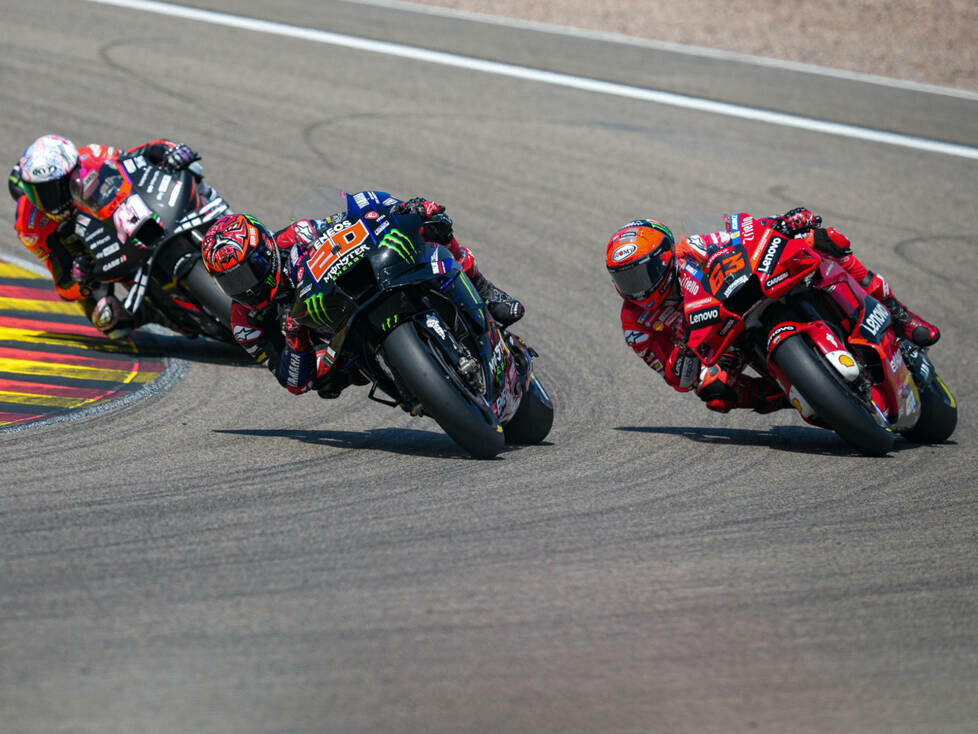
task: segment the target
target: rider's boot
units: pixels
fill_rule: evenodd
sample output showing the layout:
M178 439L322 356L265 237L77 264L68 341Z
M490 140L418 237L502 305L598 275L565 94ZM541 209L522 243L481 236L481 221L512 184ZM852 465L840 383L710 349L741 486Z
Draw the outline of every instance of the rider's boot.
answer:
M867 269L855 255L850 252L841 257L838 261L866 290L870 295L882 302L891 313L896 333L921 347L932 346L940 337L940 332L938 328L911 311L900 301L894 297L886 281L882 276Z
M525 310L522 303L494 285L478 271L471 279L472 283L487 305L489 311L492 316L501 326L506 327L518 321L524 314Z
M316 385L316 390L319 396L324 399L337 399L341 394L351 383L350 378L346 371L338 370L331 370L323 377L317 380Z
M940 337L940 332L938 328L910 310L899 300L894 296L884 278L877 274L870 273L871 277L866 287L868 293L882 302L890 312L896 333L920 347L928 347L936 343Z
M312 385L322 399L337 399L345 389L351 385L363 386L369 383L352 364L345 368L334 366L337 357L336 353L328 343L321 342L315 346L316 370Z

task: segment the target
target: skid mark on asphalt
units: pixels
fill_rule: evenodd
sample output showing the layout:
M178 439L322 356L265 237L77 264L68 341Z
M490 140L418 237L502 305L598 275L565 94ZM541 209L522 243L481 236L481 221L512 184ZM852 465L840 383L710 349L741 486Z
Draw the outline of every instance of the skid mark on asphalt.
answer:
M128 397L159 377L165 369L165 363L157 358L140 357L138 344L132 340L110 341L93 327L77 304L61 300L54 290L50 280L0 258L0 430L66 415L76 411Z

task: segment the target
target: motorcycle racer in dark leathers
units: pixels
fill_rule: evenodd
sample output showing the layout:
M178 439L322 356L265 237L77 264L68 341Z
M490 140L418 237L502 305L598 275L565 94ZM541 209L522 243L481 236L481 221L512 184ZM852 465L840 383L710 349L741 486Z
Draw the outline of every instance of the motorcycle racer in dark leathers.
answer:
M763 414L790 406L782 391L773 391L763 380L743 374L745 359L733 350L722 356L711 368L703 367L695 353L686 344L686 329L674 237L670 229L659 221L643 219L630 222L613 234L606 248L606 266L622 300L621 321L626 341L639 357L663 376L667 383L679 392L695 391L709 409L725 413L734 408L750 409ZM883 277L867 269L852 252L849 239L833 227L821 228L821 219L805 208L796 208L780 216L757 218L758 230L773 228L785 236L806 238L823 256L834 259L862 285L870 295L883 303L891 313L897 334L919 346L931 346L941 335L937 328L909 310L894 295ZM691 247L724 246L726 233L705 233L689 238Z
M110 288L92 278L89 260L84 255L82 244L75 234L75 219L79 211L93 215L80 202L89 172L96 170L105 163L142 155L153 164L171 171L182 170L200 158L190 147L165 140L158 140L125 150L98 144L76 147L70 140L56 135L44 135L28 146L9 174L8 189L16 204L15 229L21 242L48 268L58 295L65 300L78 302L95 327L111 338L123 338L139 325L135 316L127 313Z
M344 226L347 212L339 212L322 219L301 219L274 233L253 216L246 214L222 217L206 232L202 245L203 260L207 270L232 300L231 319L234 338L257 362L263 363L274 373L280 384L295 395L315 389L322 398L336 398L349 384L366 384L355 370L345 369L339 356L321 338L314 342L308 329L297 324L288 314L295 300L299 266L314 250L321 238ZM500 324L509 325L523 316L524 309L521 303L496 287L481 274L471 251L460 245L454 237L453 223L441 205L420 197L402 201L385 192L365 191L358 194L396 214L414 213L422 219L421 235L427 241L447 247L487 303L491 314Z

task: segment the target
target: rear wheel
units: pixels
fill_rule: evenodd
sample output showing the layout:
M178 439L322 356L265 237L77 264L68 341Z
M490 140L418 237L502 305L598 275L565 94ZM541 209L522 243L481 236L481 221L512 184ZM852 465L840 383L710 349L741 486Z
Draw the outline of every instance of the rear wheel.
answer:
M787 338L776 347L772 357L796 389L804 396L822 422L829 426L851 445L865 454L876 456L885 455L893 446L895 439L893 432L881 426L871 412L872 407L864 405L846 386L829 371L829 367L815 353L802 336L796 335Z
M522 398L516 413L504 428L506 442L514 444L538 444L548 435L553 423L554 410L552 402L537 379L533 377Z
M919 443L941 443L951 436L956 427L957 417L957 409L955 400L942 380L935 374L929 385L925 389L920 390L921 410L920 416L915 426L903 434L906 439Z
M431 416L454 441L476 458L492 458L500 452L505 444L503 430L495 420L490 420L454 383L420 338L411 322L395 328L383 343L383 350L386 361L412 396L419 400L426 414Z

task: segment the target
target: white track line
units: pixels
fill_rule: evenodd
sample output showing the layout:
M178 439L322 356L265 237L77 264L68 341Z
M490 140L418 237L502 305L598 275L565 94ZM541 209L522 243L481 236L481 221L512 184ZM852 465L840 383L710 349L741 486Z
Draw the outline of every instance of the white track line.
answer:
M0 251L0 258L14 265L18 266L35 274L43 276L50 276L49 271L35 259L32 261L15 254Z
M379 41L320 30L149 0L87 0L92 2L253 31L294 38L363 51L387 55L589 92L615 96L826 134L936 153L978 161L978 148L868 128L692 97L674 93L625 85L425 49L389 42Z
M809 74L904 90L978 101L978 91L974 91L918 82L824 66L751 55L717 49L642 38L613 32L595 31L577 27L500 16L399 0L337 0L344 3L376 7L454 19L582 39L613 43L701 58L729 61L743 64Z

